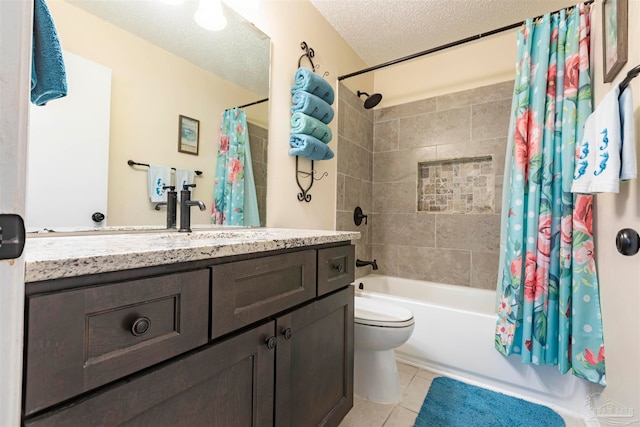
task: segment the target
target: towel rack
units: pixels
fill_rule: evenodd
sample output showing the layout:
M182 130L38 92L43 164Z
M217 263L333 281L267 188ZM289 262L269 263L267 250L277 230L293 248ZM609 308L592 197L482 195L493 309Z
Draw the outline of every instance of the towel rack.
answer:
M311 70L314 72L320 68L320 65L315 65L312 58L316 55L312 47L311 49L306 42L302 41L300 46L305 53L301 55L298 61L298 68L300 68L302 59L306 57L311 65ZM325 71L322 76L326 78L329 74L329 71Z
M314 169L314 162L315 161L311 160L311 171L309 172L299 170L299 156L296 156L296 182L301 191L297 196L298 200L301 201L310 202L312 197L309 192L314 182L320 180L329 174L325 172L318 178L315 176L316 172ZM310 181L308 186L306 189L302 186L300 182L299 177L310 177Z
M130 166L136 166L134 165L140 166L144 166L148 167L150 166L149 164L136 162L132 160L128 160L127 163ZM203 172L198 170L194 170L195 174L198 176L202 175ZM176 169L175 167L171 167L171 169L175 171Z
M627 87L632 79L636 77L640 72L640 65L637 66L628 71L627 75L624 79L620 84L619 86L620 92L620 96Z

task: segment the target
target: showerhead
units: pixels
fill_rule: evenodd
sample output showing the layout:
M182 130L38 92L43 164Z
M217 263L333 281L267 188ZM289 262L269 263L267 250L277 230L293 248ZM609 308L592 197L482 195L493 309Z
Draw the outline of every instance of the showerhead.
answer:
M360 97L363 95L367 96L367 98L364 102L364 108L366 109L370 109L374 107L379 104L382 99L382 95L378 93L375 93L371 95L365 92L357 91L357 96Z

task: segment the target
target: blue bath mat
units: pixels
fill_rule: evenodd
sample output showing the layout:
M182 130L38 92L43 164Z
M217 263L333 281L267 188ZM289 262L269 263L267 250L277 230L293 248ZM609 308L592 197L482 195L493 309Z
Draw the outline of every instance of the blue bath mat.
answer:
M437 377L433 381L416 420L414 427L541 427L564 427L565 423L559 415L549 408L520 399L477 387L444 377Z

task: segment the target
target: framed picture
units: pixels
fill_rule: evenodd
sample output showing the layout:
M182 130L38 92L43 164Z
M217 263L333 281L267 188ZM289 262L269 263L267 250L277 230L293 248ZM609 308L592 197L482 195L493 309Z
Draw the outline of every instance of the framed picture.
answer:
M611 82L627 61L628 42L627 38L628 26L628 0L604 0L602 13L603 19L603 47L604 81L606 83Z
M179 128L178 147L178 151L184 153L198 155L199 143L199 121L179 114Z

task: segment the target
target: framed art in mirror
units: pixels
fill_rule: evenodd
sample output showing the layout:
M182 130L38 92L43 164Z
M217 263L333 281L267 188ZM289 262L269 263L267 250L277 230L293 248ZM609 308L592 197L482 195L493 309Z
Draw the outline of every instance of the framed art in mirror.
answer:
M194 119L181 115L179 117L179 129L178 152L184 153L198 155L199 143L199 120Z
M603 48L604 82L606 83L611 82L627 61L628 42L627 38L628 26L628 0L604 0L603 5Z

